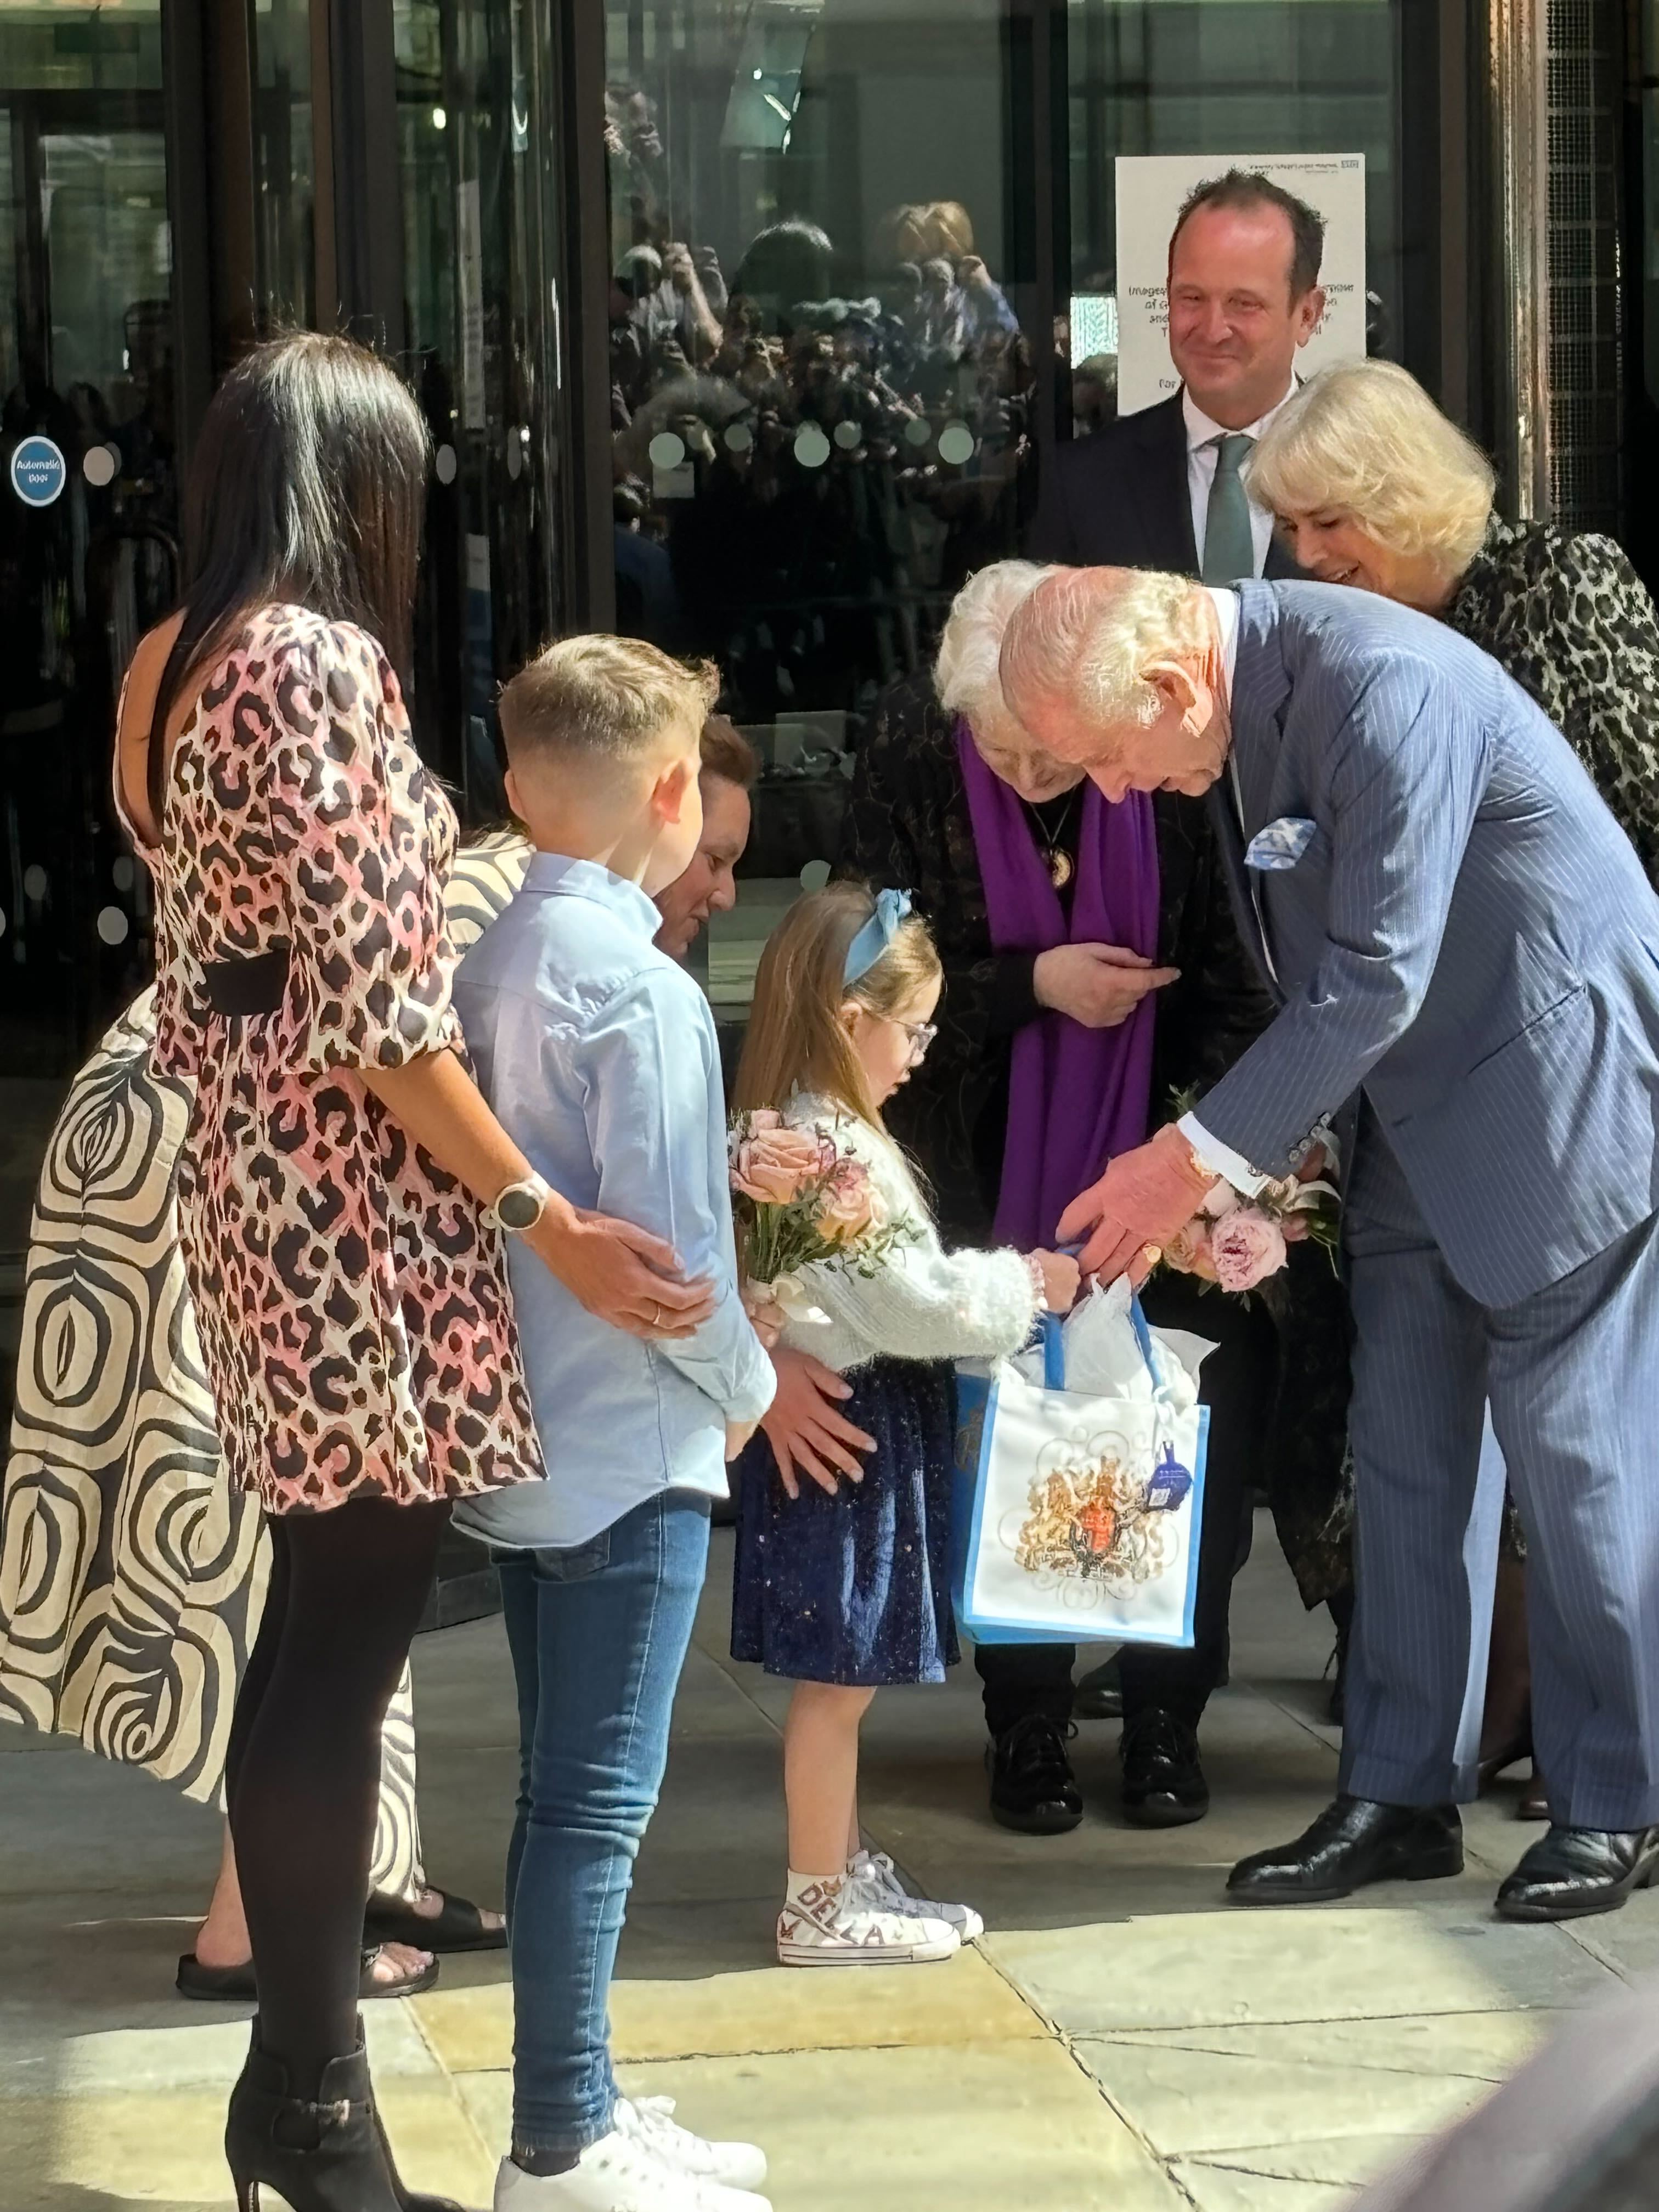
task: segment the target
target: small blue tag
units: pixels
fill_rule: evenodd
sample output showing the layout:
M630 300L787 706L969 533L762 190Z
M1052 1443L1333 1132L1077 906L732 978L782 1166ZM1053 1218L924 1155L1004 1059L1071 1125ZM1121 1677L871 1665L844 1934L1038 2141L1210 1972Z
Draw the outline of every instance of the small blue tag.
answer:
M1192 1489L1193 1478L1189 1471L1175 1459L1173 1443L1164 1446L1164 1455L1147 1481L1144 1504L1148 1510L1176 1510L1183 1504Z
M1297 866L1314 837L1317 824L1311 819L1284 816L1269 823L1251 840L1245 853L1245 866L1260 872L1289 871Z

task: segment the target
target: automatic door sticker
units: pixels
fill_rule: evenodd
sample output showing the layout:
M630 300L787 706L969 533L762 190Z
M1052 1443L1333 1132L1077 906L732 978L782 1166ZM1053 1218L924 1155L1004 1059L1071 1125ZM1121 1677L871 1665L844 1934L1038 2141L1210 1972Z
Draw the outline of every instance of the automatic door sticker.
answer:
M67 480L67 466L63 451L52 439L35 434L22 439L13 451L9 471L12 486L17 496L26 506L39 509L52 506L61 495Z

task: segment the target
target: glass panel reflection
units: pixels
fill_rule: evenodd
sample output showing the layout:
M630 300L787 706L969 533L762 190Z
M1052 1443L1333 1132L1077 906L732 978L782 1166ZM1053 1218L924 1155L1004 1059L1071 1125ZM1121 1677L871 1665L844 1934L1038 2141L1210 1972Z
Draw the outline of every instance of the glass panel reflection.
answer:
M315 258L310 10L306 0L255 0L253 16L255 84L256 250L260 310L264 328L308 326L315 321Z
M558 621L550 472L556 459L557 397L551 372L550 276L543 258L556 165L544 46L548 27L532 0L392 0L409 371L426 414L434 449L417 640L416 725L424 750L460 789L469 819L486 822L505 810L493 732L497 686L553 632Z
M838 0L636 1L607 9L610 324L618 628L720 662L726 710L757 740L765 762L742 901L713 935L710 978L722 1000L742 1002L763 927L806 862L834 854L849 757L880 687L927 660L954 590L975 568L1014 551L1030 468L1031 359L1019 319L1031 304L1010 281L1005 237L1005 26L997 0L905 0L880 7Z
M155 4L100 8L0 8L0 1275L26 1241L33 1174L64 1083L97 1030L147 973L146 888L115 826L108 795L115 687L137 636L167 607L174 590L176 507L172 250L161 105L161 17ZM27 481L38 505L23 499L11 463L24 441L46 470Z

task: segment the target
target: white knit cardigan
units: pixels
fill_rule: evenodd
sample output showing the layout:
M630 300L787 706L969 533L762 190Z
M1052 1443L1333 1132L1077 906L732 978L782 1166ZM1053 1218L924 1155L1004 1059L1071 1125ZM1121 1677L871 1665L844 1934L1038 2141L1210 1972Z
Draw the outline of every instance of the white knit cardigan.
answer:
M880 1355L919 1360L997 1357L1018 1351L1028 1339L1040 1307L1026 1259L1012 1250L945 1252L921 1194L898 1147L884 1133L820 1096L798 1092L784 1112L791 1125L823 1127L832 1134L839 1148L864 1163L900 1236L872 1276L820 1261L801 1271L802 1289L830 1323L791 1322L781 1340L842 1372Z

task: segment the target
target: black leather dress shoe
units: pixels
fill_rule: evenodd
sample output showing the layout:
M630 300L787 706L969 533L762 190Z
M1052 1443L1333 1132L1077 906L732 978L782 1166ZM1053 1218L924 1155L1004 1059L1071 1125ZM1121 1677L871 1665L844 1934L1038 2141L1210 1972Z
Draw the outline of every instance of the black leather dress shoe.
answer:
M1110 1720L1122 1717L1123 1703L1118 1654L1080 1678L1074 1692L1073 1712L1076 1718L1090 1720Z
M1169 1827L1201 1820L1209 1808L1210 1795L1200 1763L1197 1738L1191 1728L1164 1709L1152 1708L1127 1719L1119 1748L1122 1769L1121 1801L1125 1819L1142 1827Z
M993 1816L1004 1827L1030 1834L1057 1834L1075 1828L1082 1820L1083 1804L1066 1747L1071 1731L1043 1715L1025 1715L988 1748L987 1761L991 1774L990 1806Z
M1635 1889L1648 1887L1659 1875L1659 1825L1632 1832L1610 1832L1555 1825L1529 1849L1498 1891L1496 1907L1500 1917L1516 1921L1538 1922L1580 1917L1620 1908Z
M1233 1869L1228 1881L1228 1895L1243 1904L1288 1904L1338 1899L1370 1883L1388 1879L1424 1880L1455 1875L1463 1869L1463 1851L1460 1815L1455 1805L1427 1808L1395 1806L1342 1795L1298 1838L1286 1845L1243 1858Z

